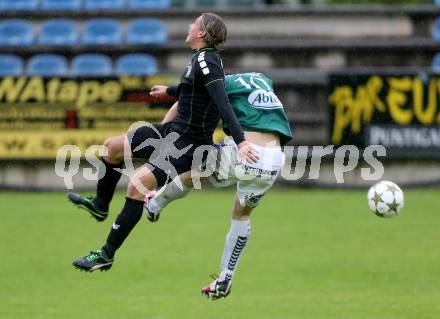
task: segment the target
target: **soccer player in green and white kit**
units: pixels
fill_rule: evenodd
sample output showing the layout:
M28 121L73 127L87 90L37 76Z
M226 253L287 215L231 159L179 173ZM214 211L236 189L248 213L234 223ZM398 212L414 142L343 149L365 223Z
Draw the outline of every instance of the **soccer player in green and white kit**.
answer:
M233 206L231 227L226 237L223 255L221 261L221 273L211 284L201 289L203 294L212 299L216 299L227 296L230 291L234 272L250 234L250 213L258 204L263 195L270 189L284 164L284 156L281 147L291 140L292 136L288 120L285 114L282 104L273 91L272 80L260 73L245 73L226 76L225 80L226 90L234 112L245 133L246 140L250 141L261 156L256 163L240 162L237 155L237 147L232 139L224 143L215 144L223 159L231 159L217 163L210 161L206 164L214 173L208 178L214 187L225 187L237 182L237 191ZM179 188L175 182L170 183L156 192L152 192L147 195L145 207L147 214L147 218L151 221L157 221L163 208L172 201L186 195L192 187L191 173L186 173L176 177L182 180L183 189ZM164 118L164 122L172 120L177 104L175 104ZM227 172L227 178L222 180L218 177L221 172ZM224 126L224 131L228 133L228 127Z

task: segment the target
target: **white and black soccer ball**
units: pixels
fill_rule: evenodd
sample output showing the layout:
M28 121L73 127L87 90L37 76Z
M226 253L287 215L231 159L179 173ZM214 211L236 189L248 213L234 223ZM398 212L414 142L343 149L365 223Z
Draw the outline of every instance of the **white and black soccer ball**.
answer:
M388 181L381 181L371 186L368 192L368 202L369 206L373 213L380 217L394 217L399 215L400 211L404 206L404 196L403 192L399 186L392 182Z

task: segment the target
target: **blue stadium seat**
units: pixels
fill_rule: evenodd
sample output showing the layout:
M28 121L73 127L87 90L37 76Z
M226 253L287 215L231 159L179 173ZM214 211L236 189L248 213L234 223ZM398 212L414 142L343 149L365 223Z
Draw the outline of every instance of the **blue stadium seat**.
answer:
M23 71L23 63L20 57L17 56L12 54L0 54L0 76L12 75L15 76L21 75Z
M166 9L171 7L171 0L128 0L128 8L133 9Z
M64 56L53 54L39 54L34 56L28 61L26 71L27 75L55 76L64 76L69 74L68 67L66 58Z
M75 57L72 61L71 67L73 75L84 76L96 76L109 75L113 73L112 64L111 60L108 56L101 54L82 54Z
M433 36L434 39L438 41L440 41L440 17L436 18L434 25Z
M77 10L81 9L82 1L83 0L42 0L42 3L41 8L44 10Z
M16 10L30 10L28 11L36 10L38 7L39 2L36 0L0 0L0 10L11 10L9 11Z
M85 4L85 8L89 10L110 9L121 9L125 8L125 0L86 0Z
M38 40L39 44L46 45L74 45L77 41L78 35L76 30L76 26L74 21L65 19L51 19L44 22L40 31Z
M161 20L157 19L149 18L143 18L139 19L136 19L130 22L128 26L127 36L126 40L128 44L157 44L166 43L168 36L165 27Z
M83 44L93 44L91 45L104 44L115 45L120 44L121 40L121 29L119 24L116 20L103 18L95 18L97 19L92 19L87 22L84 27L84 31L82 40Z
M432 66L432 70L437 73L440 73L440 53L437 53L433 58L431 68Z
M156 59L152 56L148 54L126 54L118 58L115 65L115 73L119 75L150 75L158 72L158 68Z
M29 45L33 43L33 35L32 24L25 20L13 19L8 20L3 20L0 24L0 45Z

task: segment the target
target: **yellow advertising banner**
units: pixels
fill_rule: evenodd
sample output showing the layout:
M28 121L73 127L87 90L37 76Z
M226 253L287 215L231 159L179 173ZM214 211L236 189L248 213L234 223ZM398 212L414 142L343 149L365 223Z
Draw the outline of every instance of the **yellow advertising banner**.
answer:
M71 145L78 147L81 152L81 157L84 157L86 150L93 145L102 145L105 140L109 137L127 133L123 130L50 130L42 132L18 131L0 131L0 159L55 159L58 151L64 146ZM214 141L222 141L225 136L222 129L217 129L214 135Z
M413 135L417 130L421 140L430 139L434 142L429 144L437 148L439 143L438 132L440 125L440 77L436 74L417 73L417 74L334 74L329 77L328 99L330 120L330 143L336 145L353 144L361 147L367 145L370 140L381 141L377 139L371 139L369 135L373 132L382 135L386 135L394 139L407 139L406 135ZM421 142L414 141L414 147L425 147ZM372 126L375 130L369 130Z
M124 133L124 131L94 130L56 130L52 131L38 132L8 131L10 132L0 131L0 159L55 159L59 149L65 145L76 145L81 151L81 155L84 156L85 152L90 146L102 144L106 138Z
M132 123L140 121L147 121L151 123L159 123L175 100L171 97L156 98L149 95L150 88L157 84L172 85L178 83L178 76L166 74L158 74L151 76L134 76L82 78L28 76L14 77L0 77L0 159L46 159L55 158L58 150L64 145L76 145L81 151L82 157L91 145L100 145L108 137L126 132Z

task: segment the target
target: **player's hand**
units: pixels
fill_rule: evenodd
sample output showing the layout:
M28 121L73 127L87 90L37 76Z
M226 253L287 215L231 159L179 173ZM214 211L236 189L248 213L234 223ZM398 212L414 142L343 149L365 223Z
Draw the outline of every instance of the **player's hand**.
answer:
M240 159L244 160L249 163L256 163L259 159L259 155L257 151L252 147L252 144L247 141L243 141L237 146L238 148L238 155Z
M149 94L154 97L159 97L167 95L167 93L166 91L168 87L163 85L154 85L151 89Z

